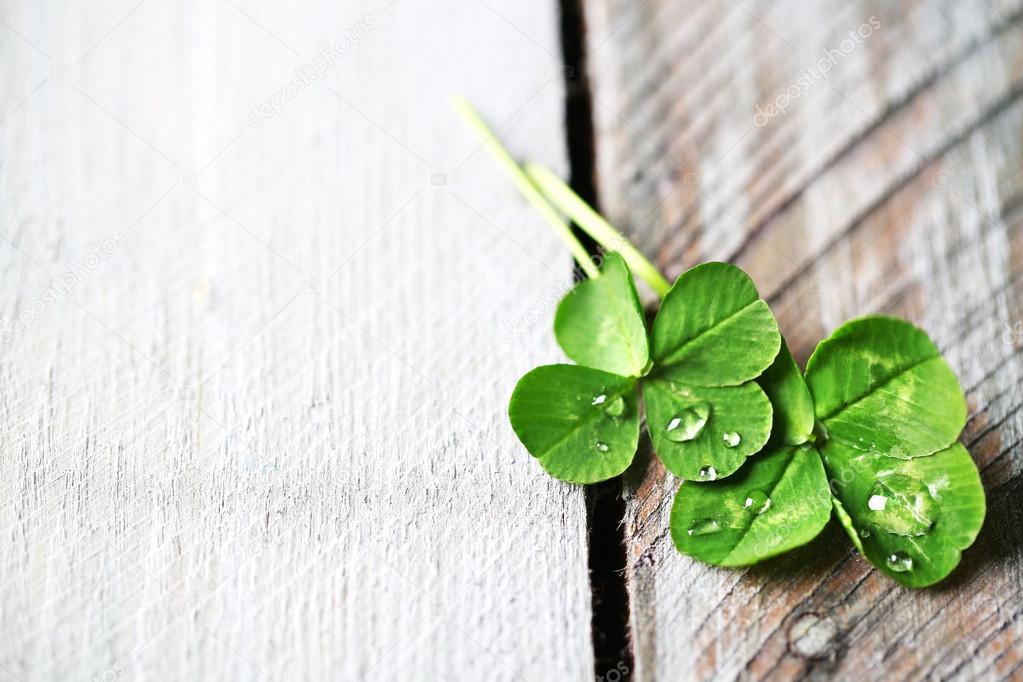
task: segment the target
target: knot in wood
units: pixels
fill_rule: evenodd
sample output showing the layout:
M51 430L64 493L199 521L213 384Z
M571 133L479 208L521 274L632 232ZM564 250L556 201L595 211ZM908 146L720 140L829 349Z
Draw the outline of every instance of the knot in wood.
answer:
M789 647L792 652L804 658L813 659L828 657L838 633L838 628L834 621L829 617L814 613L808 613L799 616L789 629L788 634Z

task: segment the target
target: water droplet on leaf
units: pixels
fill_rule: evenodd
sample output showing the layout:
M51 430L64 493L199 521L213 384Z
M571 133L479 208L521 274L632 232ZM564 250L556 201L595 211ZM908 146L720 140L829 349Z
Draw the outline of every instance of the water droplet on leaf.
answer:
M860 537L865 539L870 537L871 534L869 530L865 528L861 528L858 532Z
M904 536L920 536L926 534L935 522L938 513L937 506L926 485L918 479L902 474L891 474L879 480L872 488L867 502L868 510L865 517L876 527L893 534Z
M714 533L720 530L720 523L715 519L711 518L695 519L694 521L687 531L688 535L693 536L699 536Z
M723 439L725 446L729 448L733 448L739 445L741 441L741 436L736 432L727 432L723 434Z
M888 498L883 495L879 495L875 494L870 497L868 501L868 508L873 511L883 511L886 507Z
M683 442L691 440L697 437L703 429L710 415L711 409L709 404L701 401L688 406L669 421L665 429L667 439L676 442Z
M758 515L765 513L771 506L772 502L769 496L763 490L755 489L748 492L743 506L752 513Z
M906 572L912 570L913 566L913 559L905 553L900 551L890 553L886 560L886 564L891 571L898 572Z
M605 453L609 451L610 447L605 443L601 441L596 441L595 448L600 452Z
M607 399L607 394L600 394L594 397L591 404L595 406L603 404Z
M605 409L605 413L609 416L613 418L621 417L624 413L626 407L624 398L622 396L618 396L609 403Z
M709 465L704 465L699 471L699 476L700 480L707 481L714 481L717 477L717 471L713 466Z

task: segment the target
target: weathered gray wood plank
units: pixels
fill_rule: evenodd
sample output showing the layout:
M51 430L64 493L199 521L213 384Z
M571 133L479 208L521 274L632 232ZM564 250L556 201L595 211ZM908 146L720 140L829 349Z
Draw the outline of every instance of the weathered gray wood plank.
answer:
M516 378L531 366L560 357L549 332L552 305L571 277L564 250L515 195L446 107L449 95L467 94L516 150L565 169L555 5L540 0L514 3L374 1L286 4L243 0L78 3L7 2L0 12L0 268L4 272L1 419L0 677L15 679L584 679L593 675L583 492L551 480L523 453L506 423L505 403Z
M914 592L901 588L869 568L836 527L799 552L747 571L715 570L676 554L665 531L676 483L654 460L630 473L626 529L630 559L631 626L638 679L947 678L965 679L1013 677L1023 664L1023 574L1020 569L1023 518L1020 514L1023 427L1020 348L1023 166L1023 46L1017 2L818 3L664 2L632 3L596 0L587 3L592 53L589 71L594 88L599 184L604 209L672 274L706 258L731 259L748 270L776 309L783 332L802 361L819 339L847 318L878 311L902 315L924 326L938 342L968 391L972 417L963 439L978 462L989 497L989 521L957 572L939 588ZM828 76L799 87L805 68L865 24L871 35L837 59ZM757 108L773 101L793 84L800 88L783 113L754 122Z

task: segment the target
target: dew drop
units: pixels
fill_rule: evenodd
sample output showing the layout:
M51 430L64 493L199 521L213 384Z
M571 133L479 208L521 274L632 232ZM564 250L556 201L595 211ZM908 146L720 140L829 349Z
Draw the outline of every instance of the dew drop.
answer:
M720 524L716 519L710 518L695 519L687 531L688 535L693 536L707 535L716 532L720 530Z
M711 409L709 403L701 401L690 405L686 407L669 421L665 428L666 436L670 441L681 442L689 441L697 437L703 429L710 415Z
M744 504L744 508L756 515L761 515L770 509L772 502L769 496L763 490L755 489L748 492Z
M609 451L610 449L609 445L601 441L596 441L595 448L600 452L605 453Z
M867 502L868 511L865 516L874 526L892 534L912 537L921 536L927 533L933 525L938 515L936 504L928 488L922 481L907 475L892 473L878 480L871 490Z
M723 434L723 439L725 446L729 448L733 448L739 445L741 441L741 436L736 432L727 432Z
M622 396L618 396L609 403L605 409L605 413L612 418L616 418L620 417L624 414L626 407L624 398Z
M868 501L868 508L873 511L881 511L885 510L887 504L888 498L883 495L879 495L875 494L870 497Z
M717 471L713 466L709 465L704 465L699 471L699 476L700 480L707 481L714 481L717 477Z
M913 566L913 559L905 553L900 551L891 553L887 558L886 563L889 569L896 572L906 572L912 570Z
M594 397L591 404L595 406L603 404L607 399L607 394L600 394Z

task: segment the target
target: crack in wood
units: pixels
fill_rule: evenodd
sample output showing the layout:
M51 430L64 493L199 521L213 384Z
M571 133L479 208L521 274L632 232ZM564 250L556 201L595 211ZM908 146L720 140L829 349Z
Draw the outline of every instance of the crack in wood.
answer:
M629 607L626 573L627 562L624 523L626 513L622 477L586 488L588 554L592 607L592 638L595 680L622 681L631 679L634 666L629 630ZM599 210L595 173L595 145L591 94L587 72L585 19L581 0L560 0L561 24L562 69L565 85L565 130L570 168L569 184L583 199ZM575 232L591 255L598 254L598 245L576 227Z

